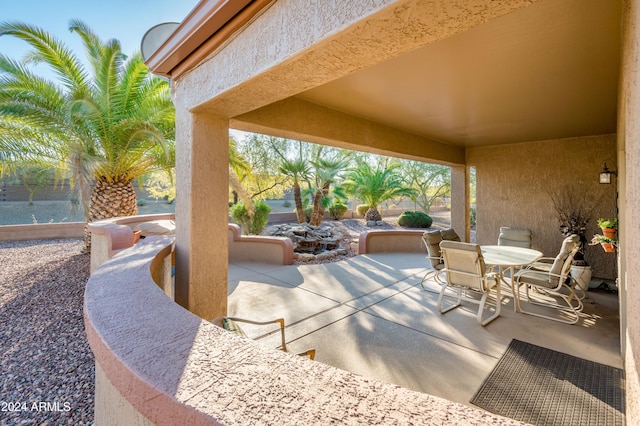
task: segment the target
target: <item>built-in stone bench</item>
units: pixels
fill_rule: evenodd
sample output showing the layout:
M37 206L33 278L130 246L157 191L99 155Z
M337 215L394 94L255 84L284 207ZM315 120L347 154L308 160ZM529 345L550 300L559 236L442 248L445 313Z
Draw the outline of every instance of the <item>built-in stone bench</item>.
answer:
M96 362L96 394L95 423L100 425L145 424L171 425L176 424L203 425L230 424L347 424L516 425L521 423L474 408L364 377L260 345L227 332L192 314L168 298L151 277L156 276L173 242L173 236L151 236L122 251L95 270L86 287L84 310L86 331Z
M173 234L175 225L172 225L175 219L175 214L171 213L166 214L144 215L118 217L92 222L88 224L88 229L91 234L91 272L95 271L99 266L119 252L134 245L136 238L136 230L142 236L146 237L152 235L169 235ZM140 227L145 224L151 225L140 231Z
M111 218L90 223L89 228L92 243L91 256L91 268L92 272L108 259L123 250L132 246L136 242L135 233L139 232L143 237L154 235L174 235L174 226L175 214L170 214L144 215ZM294 259L293 245L290 239L281 237L242 235L241 229L238 225L230 223L228 229L229 261L249 261L263 263L272 263L286 265L292 264Z
M263 263L270 263L286 265L292 264L294 259L294 247L290 238L270 236L242 235L240 226L233 224L229 224L229 233L228 250L229 262L240 261L249 261Z
M422 236L425 231L421 230L369 230L360 234L359 241L359 254L371 253L394 252L426 253L426 249L422 242Z

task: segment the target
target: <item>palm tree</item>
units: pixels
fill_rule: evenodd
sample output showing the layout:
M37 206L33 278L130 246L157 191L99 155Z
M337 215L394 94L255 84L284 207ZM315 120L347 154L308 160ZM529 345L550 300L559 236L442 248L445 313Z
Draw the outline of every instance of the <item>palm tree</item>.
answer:
M300 181L307 178L309 174L309 166L303 159L291 160L285 159L279 167L279 172L291 178L293 182L294 199L296 211L296 216L298 223L302 223L306 222L303 207L302 197L300 185Z
M88 59L86 66L59 40L42 29L21 23L0 23L0 35L10 35L27 42L33 48L22 63L0 54L0 171L21 163L48 165L70 172L71 182L83 207L86 221L137 214L136 196L132 180L158 170L169 172L175 163L174 148L175 110L172 103L168 84L150 74L139 53L128 59L117 40L102 41L82 21L72 20L68 29L81 37ZM41 77L28 68L29 63L43 63L49 66L58 78L57 82ZM90 249L90 241L85 231L85 246Z
M355 168L350 173L346 181L342 184L346 191L362 201L370 207L365 214L365 220L370 221L379 221L383 219L376 207L381 203L399 197L410 197L414 196L414 190L406 186L401 176L398 172L400 165L396 163L383 168L379 166L374 170L367 162L362 162Z
M338 175L344 168L347 164L346 160L338 159L330 160L321 158L311 162L315 168L316 180L316 188L313 200L313 210L309 224L313 226L319 226L324 216L325 207L323 202L328 196L330 187Z

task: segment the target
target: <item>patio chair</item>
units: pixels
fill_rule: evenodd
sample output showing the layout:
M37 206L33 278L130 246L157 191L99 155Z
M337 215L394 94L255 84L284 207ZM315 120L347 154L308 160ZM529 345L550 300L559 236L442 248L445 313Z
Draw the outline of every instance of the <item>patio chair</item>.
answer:
M501 311L500 276L494 272L488 272L479 245L475 244L452 241L442 241L440 246L445 267L442 271L446 276L446 281L442 287L438 301L438 310L444 314L461 305L462 300L478 304L477 320L483 327L498 317ZM496 293L495 313L483 320L484 309L489 293L493 288ZM446 291L451 287L456 291L456 295L446 297L455 297L456 301L451 306L444 308L443 303ZM468 292L475 293L479 298L475 297Z
M499 236L498 241L498 245L503 246L510 246L526 248L531 248L532 242L532 234L530 230L521 228L501 227Z
M460 243L461 239L454 229L450 228L449 229L445 229L440 231L441 236L442 240L451 241L456 241Z
M271 321L259 322L241 318L222 316L224 317L217 317L210 321L213 324L237 335L244 338L250 339L238 323L241 322L256 325L266 325L278 323L280 325L281 343L280 349L285 352L289 352L286 346L285 333L285 322L283 318L279 318ZM310 349L304 352L296 354L302 356L307 356L313 361L315 357L315 349Z
M574 234L564 239L559 254L554 258L543 258L517 272L514 277L514 291L516 311L564 323L575 324L579 319L579 315L583 308L582 302L575 292L576 281L570 275L572 261L582 245L579 236ZM566 316L554 316L523 309L521 301L521 290L523 286L525 290L526 301L531 304L558 311ZM534 296L531 291L535 291Z
M420 283L423 289L428 290L424 285L424 281L432 277L437 283L442 284L442 281L439 276L440 272L444 267L444 262L441 255L440 244L442 237L439 230L429 231L422 234L422 240L427 250L428 255L427 258L429 261L431 269L426 272Z
M439 284L443 284L440 272L444 267L444 262L441 255L440 242L444 240L453 241L462 241L454 229L449 228L449 229L429 231L425 232L422 237L422 240L427 250L428 254L427 258L429 261L432 269L427 271L420 283L423 289L428 290L424 285L424 281L433 276L434 280Z

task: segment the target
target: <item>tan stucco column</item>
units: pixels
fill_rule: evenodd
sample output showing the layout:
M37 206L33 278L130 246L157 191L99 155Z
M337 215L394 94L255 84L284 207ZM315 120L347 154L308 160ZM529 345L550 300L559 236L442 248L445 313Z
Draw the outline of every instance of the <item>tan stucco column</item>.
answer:
M623 5L623 42L622 65L618 116L619 146L620 156L624 155L624 161L619 163L619 189L623 195L620 216L620 255L624 257L621 264L622 271L619 276L621 283L620 297L624 298L621 304L621 323L625 365L626 405L626 418L628 424L636 424L640 418L640 264L637 257L640 252L640 217L637 210L640 205L640 116L638 112L640 108L640 0L624 0Z
M463 241L469 242L470 238L469 207L470 209L469 190L469 179L466 165L453 165L451 168L451 226L459 234Z
M176 139L178 147L176 151L176 266L175 299L177 303L204 319L209 319L226 314L227 305L228 243L228 119L202 114L191 114L184 110L176 116Z

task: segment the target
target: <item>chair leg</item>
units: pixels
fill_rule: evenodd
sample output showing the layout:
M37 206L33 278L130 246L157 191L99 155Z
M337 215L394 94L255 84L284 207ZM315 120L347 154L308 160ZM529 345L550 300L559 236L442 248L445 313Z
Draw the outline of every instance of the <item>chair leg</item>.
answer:
M552 297L558 297L564 301L567 306L556 303L544 303L533 300L529 294L529 285L525 283L516 283L516 290L515 300L517 312L522 313L563 323L570 324L574 324L578 322L580 318L580 313L583 309L583 305L580 299L570 287L564 286L563 288L569 289L569 296L565 295L557 291L552 291L548 289L535 287L537 290ZM529 304L540 306L547 309L552 309L569 314L569 318L567 319L551 316L523 309L520 298L520 285L525 287L526 300ZM573 305L572 300L577 301L577 306Z
M438 293L438 291L435 291L429 288L424 285L424 282L432 277L435 282L441 286L445 284L443 280L440 277L440 275L441 271L433 269L431 269L426 272L424 276L420 282L420 284L423 290Z
M501 297L500 282L498 282L495 287L496 289L496 298L495 313L484 320L482 318L484 312L484 308L486 301L488 297L488 292L483 294L478 311L477 318L478 323L485 326L500 316L501 310Z
M437 306L440 313L444 314L460 306L461 306L462 294L462 288L456 288L457 296L456 301L453 305L443 309L443 300L445 296L445 293L449 285L443 285L439 295Z

